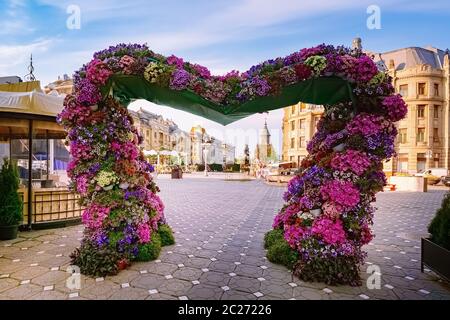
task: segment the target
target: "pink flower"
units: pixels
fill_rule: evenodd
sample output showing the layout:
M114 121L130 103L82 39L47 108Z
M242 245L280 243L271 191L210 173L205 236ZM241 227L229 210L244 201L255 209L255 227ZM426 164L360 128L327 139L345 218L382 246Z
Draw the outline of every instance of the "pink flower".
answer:
M93 59L88 65L86 71L87 71L86 76L88 80L97 85L104 85L108 79L113 73L108 67L105 63L98 59Z
M102 227L103 222L109 214L110 210L110 208L108 207L104 207L94 203L83 211L82 218L82 222L89 228L94 230Z
M326 203L322 205L322 209L325 215L329 217L331 219L337 219L344 210L343 210L342 206L334 203L328 202L326 202Z
M121 68L123 73L126 74L132 74L134 70L133 71L133 66L136 62L136 60L134 58L127 55L125 55L120 59L119 64L120 68Z
M85 175L80 175L76 180L76 187L78 192L83 196L84 196L87 194L89 182L87 176Z
M199 76L205 79L209 79L211 78L211 74L207 67L202 66L197 64L194 64L193 67L193 69L197 72Z
M340 205L346 210L350 210L359 202L360 198L359 190L351 182L345 181L333 180L326 183L321 187L320 191L324 199L330 201L336 205Z
M362 174L371 166L371 162L365 153L360 151L352 150L347 150L343 153L338 153L332 158L331 163L331 168L342 171L350 171L358 175Z
M341 220L336 220L335 222L327 217L323 217L314 221L313 225L311 230L313 234L320 236L326 243L334 245L335 244L340 244L346 242L346 236Z
M182 69L183 67L184 62L182 58L179 58L174 55L172 55L168 57L166 61L167 63L167 64L176 66L177 69Z
M143 223L139 225L137 229L137 233L139 238L139 242L142 243L146 243L150 241L151 231L151 230L148 224L147 223Z
M306 231L302 228L298 226L294 225L289 225L291 226L286 225L285 228L284 233L284 237L285 239L289 244L292 248L296 248L296 247L298 243L302 238L305 232Z

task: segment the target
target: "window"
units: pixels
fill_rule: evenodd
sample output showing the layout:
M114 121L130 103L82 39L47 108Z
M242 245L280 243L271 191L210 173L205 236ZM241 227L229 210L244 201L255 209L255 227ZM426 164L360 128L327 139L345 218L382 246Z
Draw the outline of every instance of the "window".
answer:
M400 85L399 88L399 94L404 97L407 97L408 95L408 85L406 84L404 85Z
M401 144L403 144L407 143L407 129L400 129L399 132L399 140Z
M418 83L418 95L426 95L426 83Z
M424 118L425 116L425 105L418 105L417 108L417 117L420 118Z
M439 85L438 83L434 83L434 94L435 96L439 96Z
M438 105L434 105L434 118L437 119L439 118L439 107Z
M293 105L291 108L291 114L295 114L296 110L296 105Z
M291 138L291 149L294 149L295 147L295 138Z
M440 166L439 167L439 162L440 154L436 153L434 156L434 164L435 168L439 168Z
M295 129L295 121L291 121L291 131L294 131Z
M438 128L434 128L433 131L433 141L435 142L439 142L439 130Z
M425 142L425 128L418 128L417 137L417 142Z
M304 148L305 146L305 137L301 136L300 138L299 136L299 148Z
M305 127L305 119L300 119L299 121L299 125L300 129L304 129Z

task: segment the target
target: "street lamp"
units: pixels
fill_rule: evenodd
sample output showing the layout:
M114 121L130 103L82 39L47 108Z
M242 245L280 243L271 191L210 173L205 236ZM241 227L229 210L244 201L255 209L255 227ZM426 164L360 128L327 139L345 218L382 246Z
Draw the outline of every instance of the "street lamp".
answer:
M209 140L202 143L203 149L204 161L205 169L204 167L204 172L205 176L208 176L207 167L207 157L209 149L209 148L211 145L212 144L210 140Z

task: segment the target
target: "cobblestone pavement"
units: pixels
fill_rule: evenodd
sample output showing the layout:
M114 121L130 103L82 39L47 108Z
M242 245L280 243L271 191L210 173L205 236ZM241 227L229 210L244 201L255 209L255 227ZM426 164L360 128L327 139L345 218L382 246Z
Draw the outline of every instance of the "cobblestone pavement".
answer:
M368 257L361 273L363 278L367 279L366 267L374 264L379 266L382 275L381 288L370 290L364 285L360 287L339 286L333 287L320 283L305 283L292 276L285 267L267 262L262 244L265 231L270 230L274 214L282 204L283 188L266 185L258 181L244 182L197 179L172 180L160 179L161 194L166 206L166 218L176 233L176 244L163 249L159 260L143 263L137 263L115 276L95 279L82 276L80 290L67 289L66 282L69 275L66 270L70 260L68 256L79 243L83 226L21 233L17 240L0 242L0 299L225 299L450 299L450 285L441 281L429 270L422 274L420 270L420 236L426 233L426 227L442 199L444 190L432 190L427 193L411 193L391 192L379 194L374 230L377 236L371 245L367 246Z

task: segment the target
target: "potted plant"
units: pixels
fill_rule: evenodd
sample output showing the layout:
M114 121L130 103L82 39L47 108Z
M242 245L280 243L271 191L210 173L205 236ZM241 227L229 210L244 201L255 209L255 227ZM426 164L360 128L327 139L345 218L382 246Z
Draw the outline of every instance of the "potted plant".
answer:
M17 191L19 186L19 180L18 169L16 164L5 158L0 173L0 240L16 239L19 225L22 220L22 202Z
M447 193L444 198L441 206L436 213L428 228L428 230L431 236L428 238L422 238L421 261L422 273L425 265L435 272L450 281L450 193Z

